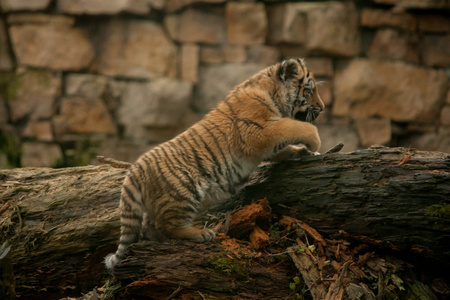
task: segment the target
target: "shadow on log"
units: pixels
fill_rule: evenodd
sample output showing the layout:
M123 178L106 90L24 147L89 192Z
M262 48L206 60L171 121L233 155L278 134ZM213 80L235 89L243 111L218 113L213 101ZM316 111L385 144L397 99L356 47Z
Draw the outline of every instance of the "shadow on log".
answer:
M241 193L235 199L213 209L210 213L223 215L227 211L261 198L267 198L274 214L279 216L288 215L303 220L327 237L336 238L344 235L383 247L410 252L418 252L442 263L442 268L447 267L450 260L450 249L447 244L450 239L450 155L442 153L415 151L409 149L375 147L370 149L343 154L333 153L317 156L309 156L298 160L261 166ZM119 233L119 216L117 210L121 184L127 169L102 165L61 169L30 168L9 170L0 170L0 207L8 203L8 207L0 215L1 242L8 240L12 247L7 257L12 261L15 278L15 293L25 299L57 299L64 295L78 295L100 285L108 276L102 262L103 257L116 249ZM1 259L0 270L5 261ZM186 244L189 249L195 245Z

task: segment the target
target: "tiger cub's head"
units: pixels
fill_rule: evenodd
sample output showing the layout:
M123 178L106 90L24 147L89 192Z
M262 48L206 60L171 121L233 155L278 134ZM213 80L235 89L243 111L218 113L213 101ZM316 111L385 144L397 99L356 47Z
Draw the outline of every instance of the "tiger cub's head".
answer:
M284 116L301 121L312 122L318 117L320 112L324 109L324 105L318 93L316 81L312 72L308 70L303 60L304 59L288 59L277 65L276 74L277 79L281 84L281 91L280 96L273 100L278 101L277 106L280 107Z

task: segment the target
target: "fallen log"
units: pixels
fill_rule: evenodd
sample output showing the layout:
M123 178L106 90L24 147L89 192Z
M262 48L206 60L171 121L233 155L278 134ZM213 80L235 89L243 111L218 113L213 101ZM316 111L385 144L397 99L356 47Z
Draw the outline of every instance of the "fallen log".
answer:
M110 286L99 291L105 295L107 290L118 299L130 299L142 297L153 299L310 299L327 300L354 299L436 299L435 294L429 286L418 280L411 265L388 255L377 253L367 244L350 243L344 240L331 240L325 239L311 227L302 221L286 216L282 217L279 223L280 227L272 224L263 253L253 246L251 229L264 232L260 227L269 228L267 216L268 201L263 199L239 209L231 214L229 233L234 233L244 239L249 238L251 242L240 241L220 233L212 243L204 244L197 244L184 241L173 241L169 243L142 242L131 245L128 257L116 266L113 272L122 291L111 291ZM288 256L293 261L298 273L293 269ZM450 294L448 287L442 294Z
M239 198L243 202L267 197L274 212L281 215L288 215L300 218L322 233L335 237L344 234L356 237L367 236L379 241L379 245L400 250L411 250L423 253L442 261L450 262L450 154L419 151L402 148L390 148L374 146L368 149L344 154L335 153L318 156L307 156L298 161L291 161L261 166Z
M227 211L261 198L268 198L274 215L287 215L304 220L323 235L332 238L341 237L344 233L355 239L369 238L378 246L408 251L418 251L445 264L450 261L450 250L447 242L450 238L450 219L448 212L450 201L450 155L442 153L415 151L403 148L375 148L343 154L337 153L304 157L298 160L261 166L240 195L209 213L222 215ZM101 259L116 248L119 230L118 202L121 184L127 169L102 165L61 169L30 168L7 170L0 170L0 206L10 203L0 216L0 244L7 239L11 245L11 251L7 256L13 263L16 293L24 299L57 298L63 295L76 295L90 290L108 277Z

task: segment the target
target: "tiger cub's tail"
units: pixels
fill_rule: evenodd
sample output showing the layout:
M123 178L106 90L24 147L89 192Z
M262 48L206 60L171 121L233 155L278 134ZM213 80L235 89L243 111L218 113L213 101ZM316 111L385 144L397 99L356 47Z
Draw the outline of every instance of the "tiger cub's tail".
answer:
M129 245L138 241L142 227L142 223L144 211L142 200L142 195L138 186L135 185L136 180L133 180L134 173L130 172L125 179L121 190L120 209L121 234L119 244L117 251L106 256L104 260L107 269L112 270L117 263L123 258L126 250Z

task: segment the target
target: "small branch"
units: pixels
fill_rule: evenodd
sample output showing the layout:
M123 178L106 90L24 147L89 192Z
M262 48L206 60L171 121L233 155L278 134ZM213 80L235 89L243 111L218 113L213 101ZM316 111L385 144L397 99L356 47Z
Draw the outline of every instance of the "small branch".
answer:
M97 161L101 164L108 164L116 168L130 169L131 163L120 161L110 158L106 158L103 156L97 156Z
M180 285L168 298L169 300L175 298L183 289Z
M341 272L335 283L330 285L326 298L326 300L337 299L342 299L343 287L342 285L349 266L351 262L347 260L344 264Z
M361 235L351 234L343 230L339 230L339 235L340 233L343 237L350 238L351 238L358 241L373 245L380 246L386 246L393 250L400 250L395 245L388 241L384 241L375 239L367 236Z
M405 155L397 165L398 166L400 166L406 163L410 160L413 155L413 153L410 154L406 155Z
M326 152L325 153L325 154L334 153L340 152L344 146L344 144L343 143L339 143L333 147Z
M0 216L10 207L11 203L11 201L9 201L3 205L0 209Z
M305 253L296 253L295 247L288 247L288 252L295 265L301 274L303 279L311 293L314 299L324 299L327 294L327 290L325 285L323 284L320 273L316 266L315 262L310 256Z

